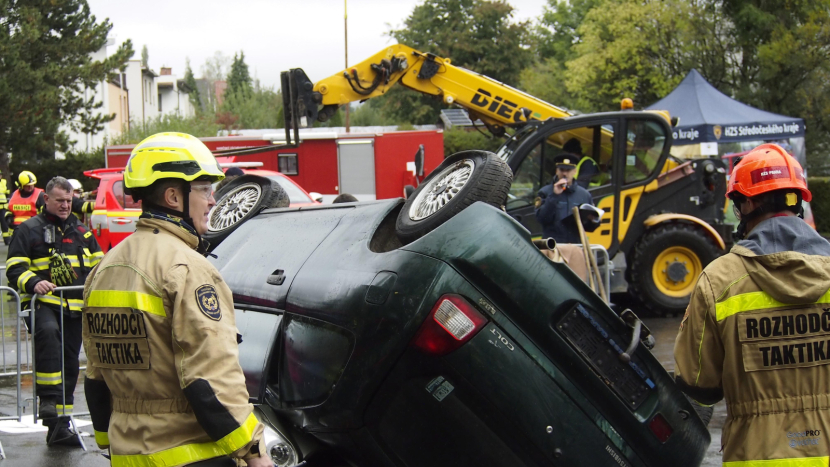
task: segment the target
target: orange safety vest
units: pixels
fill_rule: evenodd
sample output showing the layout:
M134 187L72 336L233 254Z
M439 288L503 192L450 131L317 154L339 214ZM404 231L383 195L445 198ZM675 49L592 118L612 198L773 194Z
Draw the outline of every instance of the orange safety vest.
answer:
M9 201L9 209L14 215L13 225L15 226L19 225L37 214L37 206L36 206L39 195L43 190L35 187L33 192L28 197L22 197L19 189L14 192Z

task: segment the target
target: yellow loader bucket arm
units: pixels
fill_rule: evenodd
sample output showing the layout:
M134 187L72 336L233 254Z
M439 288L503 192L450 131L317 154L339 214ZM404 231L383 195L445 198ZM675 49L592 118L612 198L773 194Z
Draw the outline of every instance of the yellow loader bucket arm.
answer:
M504 127L523 123L529 120L545 120L549 118L562 118L570 116L567 111L482 75L453 65L450 59L420 52L404 45L397 44L383 50L363 61L312 85L301 69L294 69L288 72L298 84L296 93L290 97L291 105L299 104L299 109L306 121L302 126L309 126L313 120L325 121L332 116L338 107L356 101L361 101L385 94L390 87L398 83L415 91L439 97L445 104L455 104L468 110L472 119L479 118L492 130L497 132ZM320 108L313 108L315 103Z

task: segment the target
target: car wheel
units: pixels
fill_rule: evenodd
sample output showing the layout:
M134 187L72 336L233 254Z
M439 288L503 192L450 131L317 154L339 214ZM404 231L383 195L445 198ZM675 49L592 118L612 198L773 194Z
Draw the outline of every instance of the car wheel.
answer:
M208 231L203 237L211 243L210 251L214 248L244 222L258 214L261 210L269 208L287 207L290 203L289 196L276 181L267 178L254 175L244 175L233 180L215 193L216 204L209 214L208 223Z
M457 153L445 159L419 186L406 201L397 218L396 233L403 243L411 242L433 230L473 203L479 201L501 208L505 203L512 180L512 172L505 162L493 153L475 150Z
M699 275L710 262L719 256L719 250L713 239L700 226L675 223L661 226L647 233L637 244L634 251L634 257L629 270L631 279L630 291L648 309L657 315L671 316L683 313L687 307Z

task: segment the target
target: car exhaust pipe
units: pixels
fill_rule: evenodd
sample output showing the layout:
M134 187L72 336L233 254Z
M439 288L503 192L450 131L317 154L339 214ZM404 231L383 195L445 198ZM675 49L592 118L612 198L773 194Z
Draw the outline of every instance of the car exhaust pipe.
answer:
M540 250L551 250L555 249L556 245L556 241L551 237L547 238L541 239L536 239L532 241L535 246Z

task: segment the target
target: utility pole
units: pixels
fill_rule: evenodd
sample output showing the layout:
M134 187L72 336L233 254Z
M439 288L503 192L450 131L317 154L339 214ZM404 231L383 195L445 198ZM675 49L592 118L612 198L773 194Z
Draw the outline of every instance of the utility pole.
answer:
M345 59L345 65L346 71L348 74L348 37L347 14L347 0L344 0L344 29ZM346 133L350 133L350 104L347 102L345 112L345 123Z

